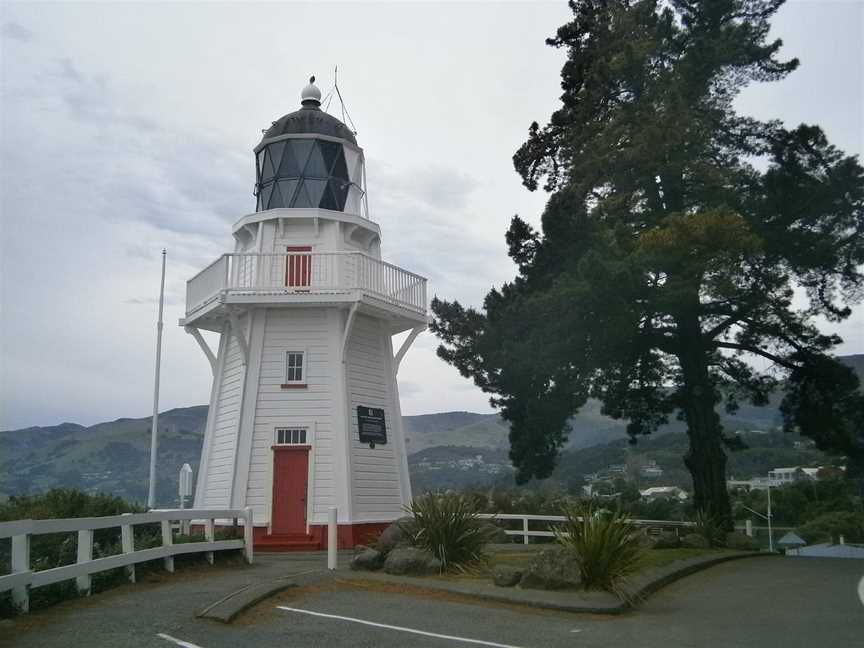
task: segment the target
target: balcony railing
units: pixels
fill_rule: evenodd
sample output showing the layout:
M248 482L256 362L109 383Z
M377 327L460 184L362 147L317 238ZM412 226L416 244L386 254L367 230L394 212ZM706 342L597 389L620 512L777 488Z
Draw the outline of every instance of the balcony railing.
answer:
M277 295L338 294L359 291L373 296L392 304L426 314L426 278L358 252L293 252L276 254L226 253L187 282L187 295L186 312L188 317L223 294L272 296Z

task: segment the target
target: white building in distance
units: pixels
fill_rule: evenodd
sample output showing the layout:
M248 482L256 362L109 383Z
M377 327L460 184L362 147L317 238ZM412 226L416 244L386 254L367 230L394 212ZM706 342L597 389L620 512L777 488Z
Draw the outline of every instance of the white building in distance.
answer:
M195 496L195 508L254 508L256 546L278 550L321 548L325 545L328 508L337 506L340 548L367 541L402 513L411 496L396 375L405 352L427 324L426 279L381 260L381 228L368 217L365 195L364 153L349 127L320 109L321 94L313 79L302 92L302 108L273 122L256 149L256 211L241 217L232 228L235 246L187 282L186 316L179 322L196 339L210 362L214 377ZM210 350L199 330L219 333L219 349ZM394 353L393 335L410 332Z

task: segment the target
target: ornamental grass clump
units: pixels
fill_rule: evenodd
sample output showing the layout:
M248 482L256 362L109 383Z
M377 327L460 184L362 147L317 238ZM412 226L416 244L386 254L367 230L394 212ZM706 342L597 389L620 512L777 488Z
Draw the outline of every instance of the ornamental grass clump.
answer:
M410 528L409 539L413 546L428 550L441 562L441 572L454 569L464 570L485 560L484 546L490 541L494 528L479 517L476 507L472 501L461 495L448 495L430 493L416 498L405 510L415 518Z
M582 585L586 590L599 589L609 591L624 599L633 598L627 588L629 577L644 565L645 553L640 532L621 511L612 512L595 510L589 505L582 507L570 505L563 509L567 520L554 528L556 541L573 554L577 562Z

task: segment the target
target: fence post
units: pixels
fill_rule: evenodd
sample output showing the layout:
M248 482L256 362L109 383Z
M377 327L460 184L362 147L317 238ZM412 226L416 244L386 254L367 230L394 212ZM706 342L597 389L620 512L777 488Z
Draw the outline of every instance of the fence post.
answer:
M210 543L215 542L215 530L214 521L211 517L205 520L205 527L204 531L205 535L205 540ZM210 565L214 564L214 551L209 551L205 553L205 557Z
M27 534L12 536L11 573L17 573L30 572L30 536ZM29 612L29 585L23 585L12 588L12 599L14 604L24 613Z
M335 570L337 566L337 557L338 539L337 535L338 525L338 520L337 507L331 506L328 510L328 570Z
M171 525L171 520L161 520L161 527L162 543L163 547L168 547L173 546L173 539ZM175 571L174 566L174 558L173 555L167 556L163 559L165 570L172 573Z
M529 521L527 517L523 517L523 544L528 545L529 543Z
M748 518L745 522L745 534L750 537L752 538L753 536L752 520Z
M251 507L244 508L244 549L243 551L245 559L248 564L252 564L253 560L253 545L254 541L253 524L253 511Z
M83 529L78 531L77 556L77 563L80 564L91 562L93 557L93 529ZM78 592L89 597L91 591L91 586L92 578L90 574L87 574L76 577L76 581Z
M122 553L127 554L134 553L134 540L133 525L125 524L121 526L121 537ZM135 565L133 564L125 567L128 579L132 583L136 583L136 578ZM128 516L132 513L124 513L123 516Z

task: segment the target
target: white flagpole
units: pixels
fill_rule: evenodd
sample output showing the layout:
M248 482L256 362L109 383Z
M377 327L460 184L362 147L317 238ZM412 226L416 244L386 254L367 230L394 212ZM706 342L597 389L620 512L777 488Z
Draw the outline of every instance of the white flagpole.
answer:
M151 432L151 447L149 472L148 509L154 508L155 504L156 472L156 464L158 445L158 410L162 337L164 293L166 258L166 249L162 250L162 268L157 329L156 359L155 368L155 378Z

